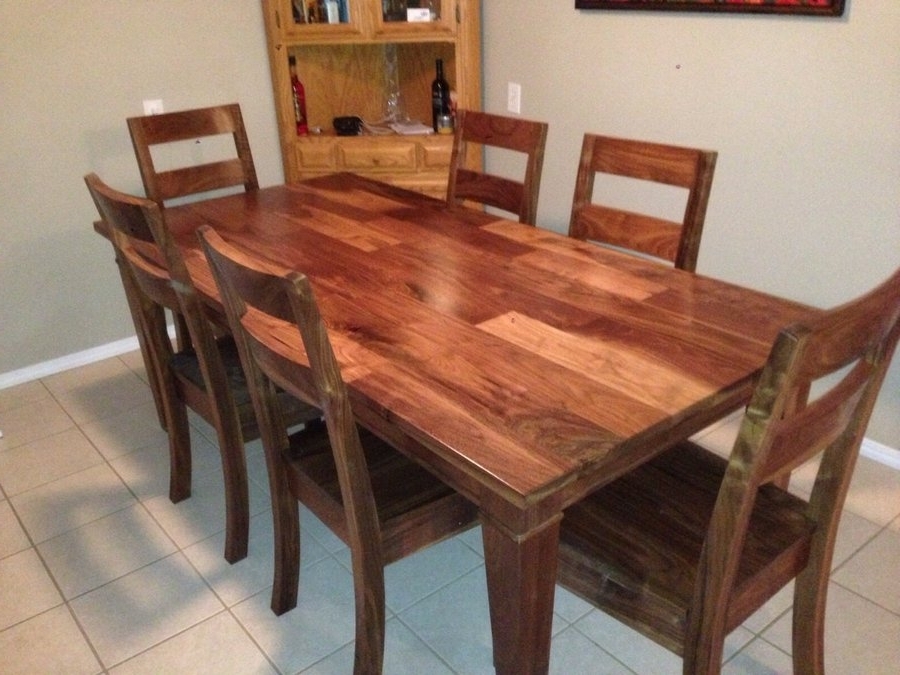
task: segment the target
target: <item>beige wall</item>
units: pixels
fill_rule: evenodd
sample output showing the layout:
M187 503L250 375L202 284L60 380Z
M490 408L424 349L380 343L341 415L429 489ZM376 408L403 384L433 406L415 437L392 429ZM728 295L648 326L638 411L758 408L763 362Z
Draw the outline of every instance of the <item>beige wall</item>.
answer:
M836 304L878 283L900 265L900 0L847 0L845 16L839 19L736 15L574 10L574 0L484 0L485 108L495 112L505 111L507 81L522 84L522 115L550 122L538 217L543 226L565 230L583 132L591 131L712 148L720 152L697 271L820 306ZM868 434L889 447L900 448L900 355L895 357Z
M539 216L545 227L565 228L581 134L588 130L711 147L720 153L699 266L699 271L822 306L842 301L878 282L900 263L900 3L895 0L850 0L843 19L574 11L574 0L484 0L485 107L504 111L507 80L523 84L523 115L551 122ZM96 216L80 177L93 170L119 189L140 191L140 183L123 118L140 113L142 98L163 98L168 110L234 100L242 104L262 185L282 180L259 3L254 0L30 0L0 0L0 290L0 375L130 336L132 331L108 247L89 228ZM892 368L869 432L870 438L900 448L900 357Z
M242 106L262 183L280 182L282 176L260 6L256 0L0 0L0 251L0 286L4 300L0 305L0 374L134 335L109 247L90 228L97 215L81 178L92 170L116 188L140 193L142 189L124 118L142 113L142 100L160 98L169 110L237 100Z

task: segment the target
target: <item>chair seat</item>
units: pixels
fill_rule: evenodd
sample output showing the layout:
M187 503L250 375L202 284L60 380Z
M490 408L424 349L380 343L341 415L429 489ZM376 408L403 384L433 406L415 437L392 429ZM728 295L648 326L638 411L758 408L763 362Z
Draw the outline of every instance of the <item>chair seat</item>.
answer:
M474 526L477 520L477 507L430 473L370 432L360 427L359 433L364 452L381 529L384 563L388 564L424 547ZM347 518L326 425L319 420L290 435L289 468L292 492L343 541L348 542ZM415 527L420 522L429 522L429 528Z
M566 510L561 529L559 581L562 585L627 624L647 633L674 652L682 655L687 621L687 612L693 601L698 562L727 463L724 459L692 443L681 443ZM739 625L807 564L814 525L805 513L808 504L772 484L761 488L753 513L738 572L734 599L728 611L728 631ZM767 579L764 588L758 582L762 577Z
M250 403L250 396L239 358L237 347L231 335L216 339L228 382L233 387L232 393L236 405L240 407ZM195 386L202 389L205 385L198 356L193 349L186 349L174 353L170 361L170 366L179 376L188 380Z
M259 437L259 431L246 378L241 363L237 346L231 334L216 338L223 366L238 414L244 441L252 440ZM198 356L191 348L174 353L170 361L170 366L181 384L189 383L189 387L196 391L196 396L186 390L182 392L191 402L193 408L209 409L203 416L210 420L212 413L205 392L205 381L203 377ZM279 392L278 397L279 404L286 423L290 428L321 417L321 412L284 392Z

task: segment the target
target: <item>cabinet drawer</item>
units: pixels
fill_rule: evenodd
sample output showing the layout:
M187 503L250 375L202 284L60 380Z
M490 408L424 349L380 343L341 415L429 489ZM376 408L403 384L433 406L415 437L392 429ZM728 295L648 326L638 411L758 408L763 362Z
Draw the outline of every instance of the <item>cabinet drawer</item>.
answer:
M342 157L342 167L348 170L373 170L377 169L390 170L396 170L401 169L412 170L416 168L416 143L396 142L390 145L383 143L376 144L362 143L347 143L342 145L340 149Z
M326 140L323 142L300 142L295 145L295 153L298 165L302 169L328 169L335 170L337 167L337 145L332 141Z
M442 174L421 173L396 177L391 183L395 185L427 195L442 200L446 200L447 188L447 177L446 173Z

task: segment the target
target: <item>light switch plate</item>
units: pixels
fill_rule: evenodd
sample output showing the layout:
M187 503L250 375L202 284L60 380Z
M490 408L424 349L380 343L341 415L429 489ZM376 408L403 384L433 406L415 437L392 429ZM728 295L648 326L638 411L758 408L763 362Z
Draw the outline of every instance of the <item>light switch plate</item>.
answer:
M164 111L163 101L160 99L145 99L143 102L144 115L151 115L162 114Z
M513 82L508 82L508 111L519 114L521 111L521 85Z

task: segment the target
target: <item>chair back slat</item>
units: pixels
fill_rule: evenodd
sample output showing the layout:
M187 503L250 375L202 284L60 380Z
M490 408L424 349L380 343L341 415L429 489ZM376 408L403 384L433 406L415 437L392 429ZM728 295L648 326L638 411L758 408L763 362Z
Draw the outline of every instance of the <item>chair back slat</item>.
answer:
M164 200L188 194L194 194L227 188L232 186L244 184L244 167L239 159L231 159L161 172L156 177L157 187Z
M523 184L504 177L488 175L464 169L460 169L457 173L457 177L455 187L457 196L462 197L466 200L488 205L516 214L520 212L522 207L525 189Z
M237 104L224 105L131 118L137 120L134 124L140 132L142 137L149 145L193 139L222 134L239 132L243 125Z
M769 482L801 465L835 442L841 441L852 424L869 381L864 368L856 368L852 377L848 376L840 385L801 410L775 422L766 464L761 468L761 482ZM798 452L797 447L804 448L805 452Z
M639 142L619 138L603 137L599 142L595 136L593 148L589 156L592 171L635 178L685 188L692 189L696 183L701 166L700 158L704 151L655 143ZM603 151L599 153L596 149L598 143L602 143Z
M595 204L581 210L579 214L579 227L591 233L591 239L608 243L613 246L625 248L665 260L673 261L677 258L683 229L679 224L663 219Z

